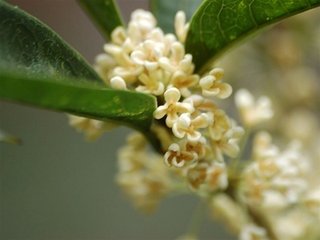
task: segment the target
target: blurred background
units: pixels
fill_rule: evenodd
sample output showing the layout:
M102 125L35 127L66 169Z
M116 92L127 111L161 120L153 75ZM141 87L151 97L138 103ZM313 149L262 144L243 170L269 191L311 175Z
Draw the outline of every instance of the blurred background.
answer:
M125 198L115 183L114 178L117 170L116 163L116 151L122 145L129 130L124 128L114 130L95 142L86 142L83 136L69 126L65 114L47 111L0 101L0 128L18 136L23 140L23 144L19 146L0 144L0 178L1 182L0 205L0 239L7 240L106 240L174 239L186 232L193 211L198 202L195 198L187 196L170 198L162 202L159 209L154 215L146 216L134 209L130 201ZM41 20L61 35L64 39L84 56L90 63L94 63L94 57L102 51L104 41L94 26L80 8L75 0L13 0L7 1L18 6ZM202 229L202 239L229 239L221 225L212 224L211 220L205 219ZM128 17L130 12L136 8L148 8L147 0L120 0L118 2L124 15Z
M154 240L175 239L186 232L193 212L199 200L191 196L178 196L163 200L156 214L147 216L135 210L115 183L114 177L117 171L116 160L117 149L124 143L125 137L130 130L125 128L116 129L106 134L96 142L86 142L83 136L68 126L67 115L4 102L0 102L0 128L21 138L24 143L20 146L0 144L0 239L9 240L132 240L149 239ZM289 137L306 125L312 133L315 128L305 120L293 121L290 126L288 118L302 109L318 119L319 111L320 34L319 19L320 13L318 9L285 21L251 41L231 52L219 63L225 68L227 81L232 83L234 88L249 87L257 95L268 94L277 105L275 110L281 113L271 127ZM67 42L82 54L92 64L96 55L102 52L104 40L93 25L74 0L8 0L35 16L55 30ZM210 239L223 240L234 239L221 224L213 221L208 210L202 225L200 239ZM141 8L148 9L148 0L118 0L122 12L127 20L132 9ZM316 142L313 137L307 144L319 149L320 130ZM318 150L314 154L318 160L320 154ZM320 129L318 121L314 124Z

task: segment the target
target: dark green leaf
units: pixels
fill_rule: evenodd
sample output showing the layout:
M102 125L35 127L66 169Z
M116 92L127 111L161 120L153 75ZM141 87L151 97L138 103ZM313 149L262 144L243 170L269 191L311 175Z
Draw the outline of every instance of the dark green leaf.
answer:
M197 69L198 70L204 67L219 56L230 47L264 27L296 14L316 7L320 5L320 0L231 0L205 0L192 18L189 32L187 37L186 44L187 52L191 53Z
M70 76L99 81L101 81L94 71L78 53L72 49L55 33L35 18L18 9L4 2L0 2L0 66L3 68L11 68L17 70L25 70L29 73L37 73L46 76L54 76L58 78L62 76L66 77Z
M81 82L66 80L62 78L58 81L54 78L50 77L43 78L36 75L29 74L27 77L24 73L12 72L0 69L0 98L6 100L27 104L48 109L67 112L73 114L101 120L111 120L122 123L141 130L148 130L152 120L152 115L156 105L155 100L152 96L140 93L103 88L99 85L89 82L83 81Z
M151 9L158 21L158 25L166 32L174 32L174 18L177 11L181 10L185 12L188 20L191 16L192 16L194 12L203 0L150 0L151 5Z
M101 29L102 32L105 37L110 38L110 35L113 30L118 26L123 24L122 20L117 7L113 0L78 0L78 1L83 8L93 20L97 26Z
M96 119L117 121L141 130L149 129L152 119L152 114L155 108L155 98L144 94L113 90L104 88L100 79L91 67L78 54L62 41L60 37L33 17L3 2L0 2L0 99L33 105L39 107L71 113Z

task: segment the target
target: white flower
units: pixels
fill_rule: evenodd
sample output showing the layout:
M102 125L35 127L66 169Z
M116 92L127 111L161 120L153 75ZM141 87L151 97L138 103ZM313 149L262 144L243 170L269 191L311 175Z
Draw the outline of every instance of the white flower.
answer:
M223 69L219 68L214 68L214 69L210 71L208 75L201 78L199 83L202 89L202 94L205 96L209 97L213 96L224 99L230 96L232 92L232 89L230 85L222 82L222 78L224 74L224 73Z
M116 27L112 32L111 35L111 41L115 44L120 45L120 46L124 44L127 39L127 35L125 29L121 26Z
M273 112L270 99L268 97L264 96L260 97L256 102L255 100L249 91L245 89L241 89L236 92L235 97L235 102L239 110L244 124L249 127L253 127L258 124L266 120L268 120L272 118L273 114Z
M156 71L149 72L149 74L142 73L139 77L139 81L144 85L139 85L136 89L136 91L147 93L150 93L157 96L163 94L164 90L164 85L161 81L162 73L162 71L158 70L154 70Z
M136 9L131 15L131 19L128 25L128 35L132 40L134 43L138 43L146 39L147 34L151 32L156 26L157 22L153 15L149 12L141 9Z
M310 161L296 143L291 144L283 151L281 151L275 146L271 142L270 136L265 133L260 133L254 141L253 152L254 162L247 167L244 172L244 185L245 198L250 202L259 203L263 207L270 209L277 209L290 206L299 202L308 189L308 185L306 175L309 169L309 165Z
M224 163L225 162L220 162L214 161L207 170L207 173L206 184L210 192L218 189L226 189L228 185L228 176L226 167Z
M216 159L222 161L223 159L223 154L225 154L228 156L233 158L237 156L240 150L239 143L244 133L244 129L241 127L236 125L235 121L231 121L229 127L230 128L223 131L220 131L225 128L218 129L221 133L220 138L211 138L211 146L214 152ZM212 132L211 135L213 134Z
M149 71L151 71L156 70L159 66L159 62L158 64L159 59L163 56L164 49L164 45L160 42L156 42L151 40L146 40L138 46L131 54L131 58L134 63L138 65L142 66Z
M203 161L201 161L196 165L190 167L187 172L187 179L192 189L200 189L206 192L211 192L215 191L219 189L225 189L228 185L228 179L227 170L224 163L215 161L211 163Z
M186 23L186 17L184 12L182 11L178 11L175 17L175 22L174 27L175 25L175 31L178 38L180 42L184 43L186 38L189 27L189 25L190 24Z
M303 202L307 209L312 213L320 220L320 190L319 185L317 188L309 190L309 191L303 198Z
M136 207L146 212L151 212L156 208L159 202L171 189L171 180L168 173L168 168L162 163L160 155L149 154L146 150L146 143L141 134L133 134L135 135L130 135L127 141L127 145L119 150L118 159L118 173L116 177L117 182L126 194L133 202Z
M110 83L111 87L115 89L124 90L126 90L127 89L126 84L126 83L123 78L119 77L121 76L116 76L112 78L111 77Z
M175 122L177 121L178 117L178 113L191 112L193 112L194 109L192 105L188 103L185 103L179 102L180 96L181 98L180 91L176 88L170 88L165 91L164 96L166 104L160 106L155 110L154 115L155 119L160 119L167 115L166 122L166 123L168 127L172 127Z
M107 122L109 123L97 120L72 115L68 115L69 119L69 124L73 127L80 132L83 132L88 140L94 140L100 137L104 132L113 128L117 126L118 125L113 123Z
M94 68L95 70L105 83L109 83L110 76L113 68L116 66L116 62L115 61L110 55L104 53L96 56Z
M210 209L214 218L221 220L232 232L238 233L247 221L247 217L245 213L245 211L242 207L240 203L237 202L225 193L216 193L212 198L209 204Z
M249 225L245 225L242 230L239 237L240 240L268 240L267 233L265 229L261 227L259 227L253 224L247 224Z
M186 136L189 141L194 142L198 141L201 139L202 135L199 131L196 131L201 128L206 128L212 121L212 117L210 117L210 115L205 113L201 113L200 115L193 119L191 119L191 117L190 113L183 113L174 123L172 129L174 135L179 138L183 138Z
M187 97L191 95L191 93L189 89L197 84L199 80L199 76L194 74L193 75L187 74L182 71L178 70L172 74L171 81L170 80L171 85L179 89L181 93L184 97Z
M184 166L186 164L190 164L195 162L198 158L198 157L196 153L192 151L188 151L182 150L178 143L172 143L169 147L167 152L166 152L164 156L164 160L167 166L172 166L172 165L179 168Z

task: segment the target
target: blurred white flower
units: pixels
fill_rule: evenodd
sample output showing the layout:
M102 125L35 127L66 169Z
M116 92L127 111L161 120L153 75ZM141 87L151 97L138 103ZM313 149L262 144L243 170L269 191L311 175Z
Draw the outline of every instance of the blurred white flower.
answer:
M199 84L202 89L202 92L203 96L210 97L214 96L222 99L226 98L230 96L232 92L232 88L229 84L221 82L224 75L224 73L223 69L219 68L213 68L209 73L209 74L201 78Z
M267 235L267 233L265 229L261 227L257 226L253 224L247 224L249 225L245 225L242 230L239 237L240 240L270 240Z
M264 121L271 119L273 116L273 112L270 99L268 97L264 96L260 97L256 101L250 92L245 89L241 89L236 92L235 97L235 101L236 105L239 110L242 120L243 124L244 124L248 127L253 127L258 124Z

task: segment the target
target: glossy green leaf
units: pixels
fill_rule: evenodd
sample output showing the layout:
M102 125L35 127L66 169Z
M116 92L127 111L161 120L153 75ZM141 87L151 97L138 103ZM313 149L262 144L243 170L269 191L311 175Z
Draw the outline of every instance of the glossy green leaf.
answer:
M98 76L82 57L62 40L59 36L38 20L23 11L4 2L0 2L0 66L3 68L11 68L14 70L26 70L27 73L37 73L44 76L67 77L78 77L86 79L100 81Z
M118 91L104 88L102 81L81 56L73 50L56 34L36 19L20 10L0 1L0 99L12 101L49 109L71 113L96 119L116 121L144 131L149 128L152 120L152 114L155 108L155 99L148 95L126 91Z
M9 71L0 69L0 98L2 99L35 106L53 110L61 111L73 114L101 120L111 120L125 124L138 129L148 129L152 120L152 115L156 105L155 100L152 96L140 93L103 88L101 86L94 83L83 81L72 81L61 78L58 82L55 78L49 77L43 78L38 75L28 74L27 76L23 73Z
M174 18L177 11L181 10L185 12L188 20L189 20L197 8L203 0L150 0L151 9L157 19L158 23L159 26L166 32L174 32Z
M186 42L186 50L193 55L194 62L198 70L207 66L229 48L243 39L251 35L262 28L275 23L283 19L304 11L314 8L320 5L320 0L233 0L205 0L201 5L192 18L190 28Z
M110 38L110 35L113 30L118 26L123 24L122 19L119 13L118 8L113 0L78 0L79 3L92 19L98 27L99 27L103 34L106 38Z

